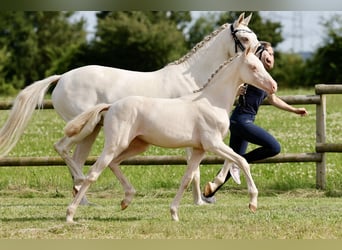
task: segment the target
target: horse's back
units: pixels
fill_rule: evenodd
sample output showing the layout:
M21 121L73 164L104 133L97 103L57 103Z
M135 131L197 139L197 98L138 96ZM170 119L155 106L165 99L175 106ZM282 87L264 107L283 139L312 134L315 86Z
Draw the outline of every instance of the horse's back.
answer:
M140 91L136 86L138 84L144 85L144 79L151 79L151 73L139 72L96 65L90 65L74 69L63 74L52 93L52 100L55 110L63 119L67 121L79 114L100 103L111 103L123 97L136 94Z

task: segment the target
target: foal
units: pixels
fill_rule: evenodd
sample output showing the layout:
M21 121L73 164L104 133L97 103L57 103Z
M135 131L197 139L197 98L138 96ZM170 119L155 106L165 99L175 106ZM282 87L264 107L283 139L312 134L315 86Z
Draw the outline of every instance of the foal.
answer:
M203 88L195 93L183 97L171 99L134 96L123 98L112 104L100 104L82 114L67 124L65 131L66 135L76 143L90 133L98 124L103 119L105 142L104 148L100 156L90 170L88 175L83 182L79 191L67 210L67 222L73 222L73 218L80 201L92 183L95 182L104 169L108 164L123 186L125 191L125 197L121 204L122 209L126 208L132 200L135 191L119 168L119 163L129 157L145 151L150 144L162 147L172 148L187 147L192 148L192 153L188 161L188 166L183 178L179 189L170 207L172 220L178 221L178 209L181 198L186 188L191 182L195 173L199 171L199 165L206 151L214 153L238 165L245 174L250 197L249 208L252 212L256 212L258 191L253 181L248 163L223 142L223 138L227 135L229 126L229 114L233 105L238 87L243 83L247 82L273 94L277 88L277 84L264 68L260 60L254 55L255 49L248 49L222 64Z

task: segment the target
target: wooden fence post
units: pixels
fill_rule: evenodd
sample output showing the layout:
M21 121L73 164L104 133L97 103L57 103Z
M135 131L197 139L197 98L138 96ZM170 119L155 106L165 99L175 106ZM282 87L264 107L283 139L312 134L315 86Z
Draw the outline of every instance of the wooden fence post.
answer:
M316 143L325 143L326 141L326 95L324 94L320 94L320 104L316 104ZM326 183L326 153L322 152L321 162L316 162L316 188L321 189L325 189ZM317 93L317 88L316 90L316 95Z

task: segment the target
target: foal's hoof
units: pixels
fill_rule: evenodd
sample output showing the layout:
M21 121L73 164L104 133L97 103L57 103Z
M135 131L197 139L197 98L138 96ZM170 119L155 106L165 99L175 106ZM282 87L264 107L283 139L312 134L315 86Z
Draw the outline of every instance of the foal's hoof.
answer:
M122 200L121 203L121 210L125 210L128 206L127 202L126 204L124 200Z
M255 213L257 209L257 207L255 205L249 204L249 210L253 213Z

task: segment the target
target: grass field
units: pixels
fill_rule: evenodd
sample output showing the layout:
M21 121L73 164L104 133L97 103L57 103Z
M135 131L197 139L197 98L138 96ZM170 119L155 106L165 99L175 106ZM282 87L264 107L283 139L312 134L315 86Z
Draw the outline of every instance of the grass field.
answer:
M259 190L259 208L256 214L251 214L247 208L248 199L245 181L239 186L230 181L217 195L218 202L214 205L200 206L193 206L190 187L185 194L181 204L179 213L181 222L177 223L170 221L169 206L177 190L185 168L181 166L122 166L123 170L138 192L131 205L126 211L120 211L119 206L122 196L122 189L112 173L107 169L90 189L87 195L98 206L80 207L75 217L77 224L68 226L64 221L66 208L71 200L71 188L72 184L69 172L65 166L55 167L0 167L0 239L43 238L73 239L88 238L105 239L109 238L124 239L281 239L342 239L341 207L342 201L342 154L330 153L327 157L327 190L315 190L316 172L315 163L252 164L253 177ZM256 122L271 132L282 144L282 153L314 152L315 142L315 105L305 105L311 114L304 118L266 106L262 107ZM24 135L9 156L57 156L52 146L62 135L64 123L52 110L41 110L35 114ZM329 95L327 101L327 142L341 143L342 133L341 125L342 115L340 108L342 104L341 96ZM221 166L215 165L202 165L201 170L201 185L212 179ZM171 150L152 147L145 154L156 155L185 154L182 149ZM301 89L290 91L280 91L278 95L314 94L314 90ZM100 135L91 155L98 155L101 151L104 137ZM4 123L8 112L0 110L0 126ZM84 167L85 173L89 167Z

